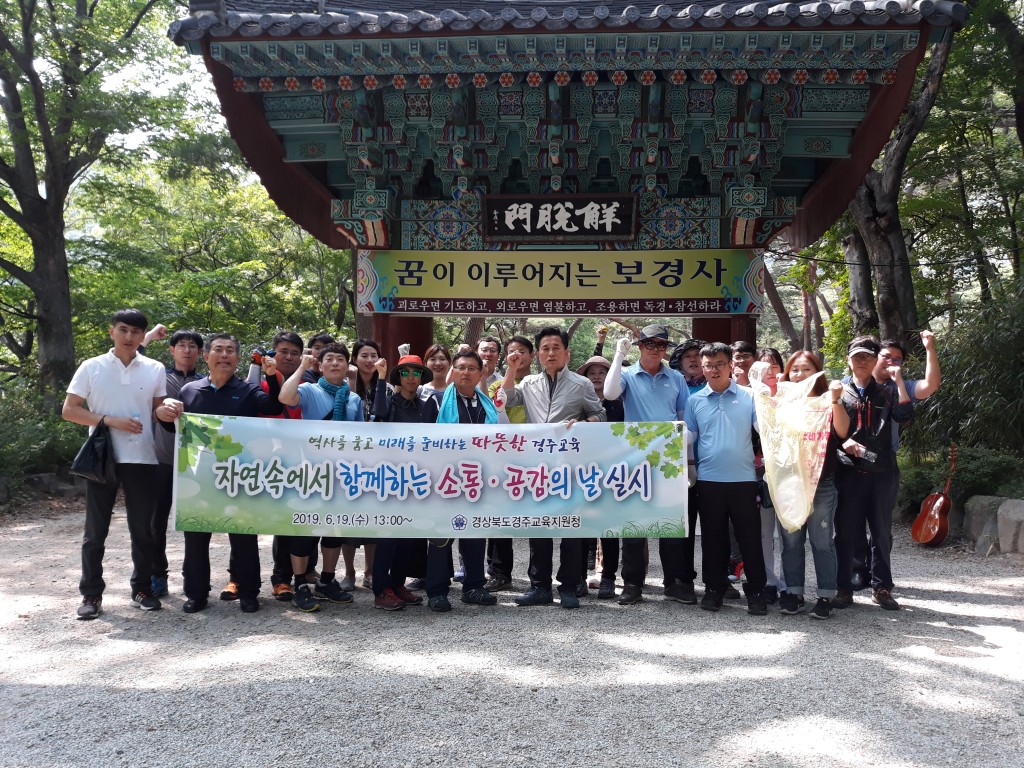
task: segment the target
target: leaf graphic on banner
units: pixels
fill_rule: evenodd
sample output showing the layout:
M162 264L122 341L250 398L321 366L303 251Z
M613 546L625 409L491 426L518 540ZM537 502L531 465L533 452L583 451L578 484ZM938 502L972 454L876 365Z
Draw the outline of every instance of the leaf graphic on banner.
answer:
M235 442L229 435L215 435L212 441L211 446L217 461L225 461L232 456L242 453L243 448L242 444Z
M647 461L653 468L657 468L665 478L674 478L679 476L681 471L678 465L683 459L685 449L681 431L671 422L646 422L625 424L616 422L610 425L613 434L620 437L624 436L629 444L645 452L655 441L665 441L660 450L654 449L647 453L645 457Z
M211 450L218 461L223 461L242 452L244 446L236 441L229 435L220 434L223 425L222 418L189 414L181 419L180 426L178 472L197 466L200 452L204 450Z

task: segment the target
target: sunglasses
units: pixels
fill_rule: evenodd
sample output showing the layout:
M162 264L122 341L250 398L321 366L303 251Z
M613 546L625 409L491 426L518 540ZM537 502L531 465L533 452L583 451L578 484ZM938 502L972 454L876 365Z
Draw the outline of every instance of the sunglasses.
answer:
M665 350L668 346L668 342L662 341L644 341L641 345L647 349L654 350Z
M413 369L403 369L399 371L399 375L403 378L422 378L422 371Z

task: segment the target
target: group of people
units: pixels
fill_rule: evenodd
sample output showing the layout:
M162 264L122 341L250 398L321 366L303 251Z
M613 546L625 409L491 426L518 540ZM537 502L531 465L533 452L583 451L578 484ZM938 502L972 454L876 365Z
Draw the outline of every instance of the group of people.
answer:
M269 350L252 353L248 378L238 376L242 350L234 335L153 328L138 309L115 313L109 331L113 346L108 353L84 361L69 384L63 418L92 428L102 422L109 428L116 460L116 479L105 483L88 480L78 618L91 620L102 612L104 546L118 489L124 490L133 566L130 584L133 604L144 610L157 610L168 591L167 528L172 499L175 422L184 413L295 419L416 423L564 423L568 429L578 421L686 421L689 442L688 537L658 539L666 599L697 605L694 534L700 520L704 610L719 611L725 598L740 596L730 580L741 560L748 613L763 616L775 601L785 615L804 611L804 545L809 538L817 581L814 618L827 618L832 609L850 606L855 591L869 587L881 608L896 609L890 561L892 510L898 484L898 429L911 418L913 402L928 397L938 387L939 371L932 334L921 333L928 360L922 381L903 381L901 370L907 352L900 341L858 337L848 346L849 377L829 384L818 375L812 395L830 394L832 415L826 458L808 522L794 533L780 527L759 470L757 419L749 375L757 370L761 387L808 380L823 370L821 359L809 351L796 352L785 361L775 349L691 340L673 344L666 326L654 325L616 343L611 362L602 354L607 329L601 328L593 357L572 371L567 332L545 326L531 339L518 334L504 341L489 336L453 351L435 343L420 357L403 350L392 368L374 340L358 340L351 348L324 333L305 343L294 331L278 332ZM271 596L306 612L353 601L356 549L364 547L363 586L373 590L374 606L390 612L425 603L434 612L451 611L451 579L462 582L461 602L482 607L497 604L495 593L513 587L513 540L459 538L457 561L451 540L274 536ZM588 567L599 568L591 583L599 597L627 605L641 602L647 568L646 539L560 539L557 572L552 538L529 539L528 589L514 599L522 607L558 603L572 610L588 592ZM260 561L256 534L230 534L229 580L219 595L247 612L259 611ZM207 609L211 592L210 533L185 532L183 574L186 614ZM167 368L145 355L146 345L167 337L173 365ZM782 541L781 568L775 565L775 535ZM615 593L620 557L623 588ZM201 354L208 373L197 373ZM505 374L497 369L503 351Z

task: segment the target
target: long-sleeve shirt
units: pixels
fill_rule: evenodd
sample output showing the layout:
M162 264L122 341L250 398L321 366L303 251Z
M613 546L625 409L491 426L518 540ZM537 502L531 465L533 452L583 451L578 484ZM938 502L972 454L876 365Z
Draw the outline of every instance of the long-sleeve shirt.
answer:
M528 423L556 423L568 421L572 419L581 420L594 417L599 421L606 421L606 414L589 379L563 368L553 380L544 372L527 376L510 391L507 406L525 405Z

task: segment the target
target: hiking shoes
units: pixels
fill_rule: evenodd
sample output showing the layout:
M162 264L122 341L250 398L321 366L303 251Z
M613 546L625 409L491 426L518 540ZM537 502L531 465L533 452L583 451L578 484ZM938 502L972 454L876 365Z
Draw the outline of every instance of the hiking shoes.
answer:
M137 592L132 598L132 603L141 610L148 611L159 610L162 604L157 598L150 594L142 592Z
M515 598L515 603L522 607L545 605L553 603L552 590L537 586L530 588L527 592Z
M318 581L313 590L315 597L337 604L351 604L353 601L353 596L348 592L343 590L336 579L332 579L329 583Z
M89 620L97 618L102 612L102 598L99 594L94 596L84 596L76 611L77 618L83 620Z
M497 604L497 598L485 589L481 588L473 588L475 589L464 590L461 597L463 603L474 605L489 606Z
M308 584L303 584L294 590L291 602L294 607L303 612L314 612L320 610L321 605L314 595L312 590Z

